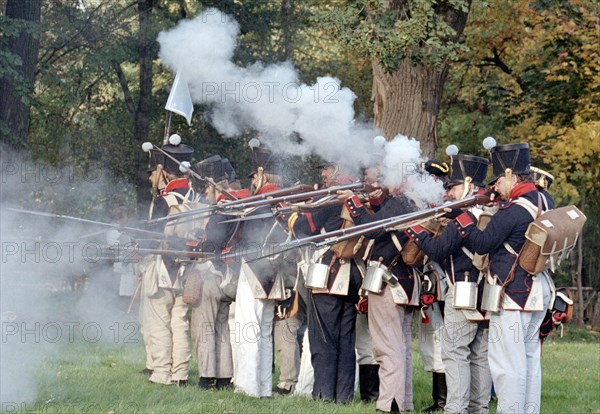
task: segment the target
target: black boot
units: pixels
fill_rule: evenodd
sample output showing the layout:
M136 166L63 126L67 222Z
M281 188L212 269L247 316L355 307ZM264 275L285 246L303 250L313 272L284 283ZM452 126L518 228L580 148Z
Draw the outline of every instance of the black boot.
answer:
M215 388L215 384L216 378L214 378L200 377L198 385L200 389L207 390L214 390Z
M441 410L445 407L447 391L445 373L439 373L433 372L432 396L434 401L432 405L422 410L426 413L431 413L436 411Z
M379 370L379 365L375 364L376 365L359 365L359 381L360 397L362 401L368 402L372 401L376 401L379 395L379 378L378 374Z
M217 378L216 381L216 389L219 390L230 388L232 386L231 379L232 378Z

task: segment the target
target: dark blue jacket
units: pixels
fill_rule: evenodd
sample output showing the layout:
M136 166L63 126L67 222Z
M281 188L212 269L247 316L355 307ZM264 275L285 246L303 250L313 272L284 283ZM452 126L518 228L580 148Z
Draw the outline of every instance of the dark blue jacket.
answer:
M511 193L512 197L508 202L501 203L498 211L491 219L489 223L483 231L477 229L475 219L465 212L454 221L460 233L465 239L465 244L468 249L479 254L489 253L490 265L490 274L497 277L504 284L511 274L511 270L515 264L514 278L506 284L505 293L516 302L519 306L524 307L531 291L532 281L526 271L516 264L517 256L510 252L503 244L507 243L517 254L526 242L525 233L529 225L533 220L532 215L522 206L515 203L518 198L523 198L538 206L538 197L542 196L533 183L526 182L518 185ZM554 202L548 195L544 195L548 200L549 208L554 208Z
M436 262L441 266L453 283L458 279L458 281L464 281L467 274L469 282L477 282L479 271L473 264L472 261L463 250L465 240L461 235L455 222L450 221L440 236L435 238L430 234L421 226L416 226L409 228L406 232L419 246L430 259ZM475 217L471 212L467 212L473 221L477 221Z
M297 238L315 235L321 233L322 229L328 232L339 230L343 224L343 220L341 216L343 205L335 205L327 207L320 208L312 212L305 212L300 214L290 229ZM358 292L362 281L362 277L353 259L351 265L349 286L347 298L351 301L357 302L359 298ZM328 281L328 289L331 289L340 268L340 264L332 250L328 249L322 257L321 263L330 265L330 269Z
M392 273L396 276L410 299L414 288L414 278L411 269L404 263L399 255L400 253L394 244L391 236L392 232L389 232L383 229L379 229L364 235L365 237L374 240L374 245L370 255L370 260L382 262L384 266L388 267L396 260L396 264L391 269ZM376 213L371 215L356 196L346 200L346 206L349 210L354 222L359 225L406 214L416 211L417 209L414 203L401 193L400 195L394 196L386 196ZM395 232L399 242L402 245L408 241L408 237L403 233Z

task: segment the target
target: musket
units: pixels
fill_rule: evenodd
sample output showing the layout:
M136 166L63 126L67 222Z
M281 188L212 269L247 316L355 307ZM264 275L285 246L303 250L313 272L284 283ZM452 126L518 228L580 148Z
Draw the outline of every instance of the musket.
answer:
M149 248L140 248L136 246L129 248L125 246L116 248L114 247L102 248L102 258L108 259L112 258L117 260L122 259L127 259L132 261L136 260L136 256L147 255L152 254L159 255L183 257L193 259L212 259L217 256L213 253L203 252L188 250L175 250L160 248L155 249Z
M296 204L284 207L274 207L271 212L256 214L252 214L232 219L221 221L220 224L239 222L249 221L263 219L273 217L277 217L278 215L287 214L297 211L298 212L304 212L317 210L323 208L339 205L344 201L336 198L333 199L325 197L314 202L308 203Z
M360 182L356 182L354 183L326 188L302 193L268 198L251 202L246 202L246 199L242 200L234 206L224 206L222 210L227 211L234 209L243 209L259 207L282 203L287 203L311 199L317 197L323 197L338 193L336 191L353 190L364 187L364 183Z
M211 215L216 211L227 213L235 211L240 211L251 208L256 208L264 206L305 200L312 198L330 195L334 194L338 191L359 189L364 187L364 183L360 182L354 183L305 192L296 193L284 195L277 197L273 197L274 192L266 193L260 196L266 196L254 201L248 201L250 198L241 199L234 202L223 203L204 209L191 210L186 212L178 213L149 221L149 223L154 223L167 220L171 220L193 215L197 218L201 218Z
M11 208L6 208L7 210L19 213L39 216L44 217L54 218L73 221L97 225L119 230L139 233L154 236L163 239L168 238L165 234L158 232L151 231L147 230L124 226L116 224L97 221L81 218L51 213L34 211L22 210Z
M209 213L199 217L209 216L213 213L226 207L238 205L243 202L247 202L263 200L273 197L295 194L314 190L314 187L310 185L305 185L303 184L288 188L285 188L271 192L252 196L242 199L233 200L210 206L205 208L187 211L147 221L149 223L153 223L171 220L193 215L194 216L200 214Z
M281 249L276 252L259 257L251 261L257 260L287 251L302 247L311 245L317 248L335 244L344 240L364 235L379 230L402 230L436 217L440 217L445 214L444 209L451 208L449 209L463 208L478 204L486 203L490 201L489 195L478 194L460 200L439 206L402 215L383 219L369 223L354 226L290 241L281 245Z

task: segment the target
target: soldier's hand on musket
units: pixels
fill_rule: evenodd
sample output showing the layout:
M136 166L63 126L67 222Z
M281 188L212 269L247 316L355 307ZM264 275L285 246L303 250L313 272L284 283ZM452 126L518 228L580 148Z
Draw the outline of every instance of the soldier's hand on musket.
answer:
M499 194L496 190L495 187L490 187L484 194L484 195L489 197L491 202L493 202L498 198Z
M463 210L459 208L444 208L444 211L445 213L443 217L450 219L453 219L459 216L463 213Z
M379 188L377 188L368 193L370 201L371 200L378 200L382 198L384 194L384 193L383 189Z
M341 200L345 200L350 198L354 196L354 192L350 190L338 190L337 193L337 198Z
M441 217L437 218L437 220L442 226L446 226L451 220L450 218L444 217Z

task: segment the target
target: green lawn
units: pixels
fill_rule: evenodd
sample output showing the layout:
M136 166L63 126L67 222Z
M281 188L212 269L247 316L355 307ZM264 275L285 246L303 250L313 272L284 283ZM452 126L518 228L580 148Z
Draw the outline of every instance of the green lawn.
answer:
M44 362L44 368L39 373L38 402L21 405L18 412L69 413L87 412L118 413L339 413L354 413L375 412L374 404L364 404L356 401L352 404L343 406L309 400L305 398L276 396L271 399L256 399L226 391L215 392L199 391L195 385L183 388L161 386L148 383L146 378L137 373L143 366L143 345L139 342L134 344L104 345L85 343L68 344L58 356ZM600 413L600 343L596 338L586 335L573 343L572 336L560 339L557 332L544 346L542 413ZM423 372L415 341L414 351L414 383L415 405L418 409L430 404L431 375ZM191 377L196 382L197 373L194 361ZM9 412L16 407L5 407L5 412Z

